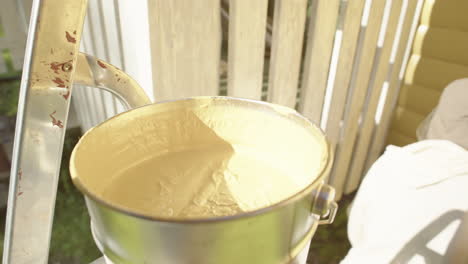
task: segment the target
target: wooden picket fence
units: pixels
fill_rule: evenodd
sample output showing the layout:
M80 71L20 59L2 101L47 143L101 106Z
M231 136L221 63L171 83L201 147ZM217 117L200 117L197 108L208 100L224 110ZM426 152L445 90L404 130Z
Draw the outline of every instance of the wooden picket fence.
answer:
M202 95L226 95L268 101L295 108L324 129L335 151L335 163L329 181L336 188L338 197L356 190L365 172L381 153L385 145L385 139L421 9L424 0L213 0L196 1L188 0L118 1L90 0L81 49L123 69L135 78L155 101ZM73 102L83 128L87 129L124 110L117 100L105 92L81 87L74 90Z

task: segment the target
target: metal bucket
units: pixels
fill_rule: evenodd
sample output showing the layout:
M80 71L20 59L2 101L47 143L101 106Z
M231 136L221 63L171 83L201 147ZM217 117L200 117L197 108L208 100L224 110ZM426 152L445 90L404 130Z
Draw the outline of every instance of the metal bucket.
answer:
M119 115L88 131L82 138L73 151L70 168L73 182L84 195L91 218L92 228L96 243L108 261L113 263L216 264L267 264L304 263L310 241L318 225L332 222L337 209L333 188L323 183L332 163L332 154L325 137L320 129L292 109L264 102L224 97L196 97L188 99L166 102L144 106ZM207 200L196 202L197 195L221 188L219 181L207 181L210 167L222 163L229 167L237 155L253 158L255 164L265 164L269 167L282 172L283 177L275 176L271 173L253 173L246 178L236 178L236 183L229 186L230 195L238 200L237 207L214 207L208 203L217 201ZM167 175L168 182L161 184L152 183L152 176ZM129 175L118 188L109 188L130 171ZM243 170L251 163L241 162L233 168ZM146 200L159 199L156 204L144 205ZM161 198L167 187L173 194ZM112 197L107 194L109 189L118 191ZM139 191L147 188L155 192L146 193Z

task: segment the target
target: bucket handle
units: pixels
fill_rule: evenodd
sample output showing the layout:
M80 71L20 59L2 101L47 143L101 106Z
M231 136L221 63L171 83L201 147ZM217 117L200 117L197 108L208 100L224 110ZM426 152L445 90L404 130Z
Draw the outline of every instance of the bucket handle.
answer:
M77 57L77 64L74 83L91 87L105 90L111 93L115 96L125 105L127 109L131 109L152 103L146 94L144 90L140 87L136 81L131 78L128 74L114 66L104 61L84 53L79 53Z
M290 254L290 259L293 259L300 254L300 253L306 245L312 238L318 226L319 225L332 224L334 220L337 213L338 208L338 204L334 201L335 195L335 189L327 184L322 184L313 195L313 205L311 210L311 214L319 217L318 221L318 225L314 223L307 232L301 240L291 249Z
M319 221L319 225L328 224L332 224L335 218L338 208L338 204L334 201L335 195L335 189L331 186L327 184L323 184L319 188L314 197L314 203L312 207L312 214L316 214L320 217Z

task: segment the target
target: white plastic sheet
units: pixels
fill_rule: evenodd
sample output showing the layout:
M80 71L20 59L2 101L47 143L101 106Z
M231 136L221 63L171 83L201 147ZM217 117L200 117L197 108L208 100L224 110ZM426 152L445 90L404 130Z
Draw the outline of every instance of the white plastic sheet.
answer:
M468 151L452 142L443 140L426 140L403 147L389 146L384 154L372 167L364 179L355 199L350 215L348 225L348 235L353 247L341 264L359 263L444 263L444 256L448 246L453 237L464 214L468 209Z

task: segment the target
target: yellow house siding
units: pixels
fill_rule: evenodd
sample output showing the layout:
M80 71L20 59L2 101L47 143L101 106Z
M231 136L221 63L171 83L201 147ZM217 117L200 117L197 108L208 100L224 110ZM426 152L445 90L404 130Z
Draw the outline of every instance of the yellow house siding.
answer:
M457 79L468 77L468 0L427 0L424 5L421 21L414 40L412 53L405 73L404 80L393 117L391 127L388 135L387 143L402 146L416 141L416 129L420 123L432 110L436 106L442 91L449 83Z

